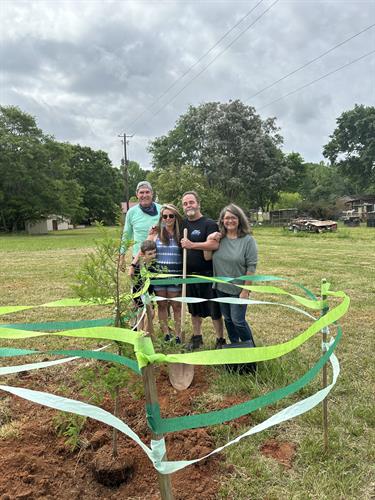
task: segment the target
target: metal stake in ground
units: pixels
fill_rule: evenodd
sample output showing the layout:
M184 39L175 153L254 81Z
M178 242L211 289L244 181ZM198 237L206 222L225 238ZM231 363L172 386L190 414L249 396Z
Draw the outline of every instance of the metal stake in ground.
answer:
M323 415L323 426L324 446L324 450L327 451L328 449L328 402L327 397L322 401ZM324 292L324 287L326 283L326 279L322 279L321 284L321 299L323 303L322 316L326 315L329 308L326 302L327 300L327 296ZM322 378L323 388L327 388L327 363L323 365ZM323 327L322 332L323 352L327 351L326 345L327 341L327 327Z

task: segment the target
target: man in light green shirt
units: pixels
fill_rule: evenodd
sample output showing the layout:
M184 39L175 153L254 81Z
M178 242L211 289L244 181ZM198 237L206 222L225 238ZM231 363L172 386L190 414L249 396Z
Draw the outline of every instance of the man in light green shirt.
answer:
M133 246L132 253L133 259L137 256L142 242L147 239L148 233L151 227L158 223L160 212L160 204L153 202L153 190L151 184L147 181L142 181L137 184L136 194L139 204L129 209L126 215L125 223L120 250L120 268L124 269L124 260L127 247L129 241L133 242ZM130 269L130 274L132 274L132 269Z

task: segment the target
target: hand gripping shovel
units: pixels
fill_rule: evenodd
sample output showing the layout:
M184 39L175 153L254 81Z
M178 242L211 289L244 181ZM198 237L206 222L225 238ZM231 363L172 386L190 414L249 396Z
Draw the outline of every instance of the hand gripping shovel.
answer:
M192 382L194 375L194 365L191 365L180 363L169 364L169 379L171 384L175 389L180 390L184 390L188 388ZM184 301L182 304L181 317L181 339L183 344L185 341L185 337L184 328L186 312L186 304ZM183 250L183 278L186 278L187 270L187 250L185 247ZM185 298L186 296L186 283L182 283L182 297ZM183 237L187 239L187 229L184 229Z

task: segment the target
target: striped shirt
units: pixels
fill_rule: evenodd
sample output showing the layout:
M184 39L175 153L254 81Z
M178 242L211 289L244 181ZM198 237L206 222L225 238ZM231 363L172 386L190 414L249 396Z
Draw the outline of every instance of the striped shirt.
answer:
M165 271L171 274L182 274L182 249L177 244L176 240L170 236L169 245L164 245L158 237L156 240L156 263L161 272Z

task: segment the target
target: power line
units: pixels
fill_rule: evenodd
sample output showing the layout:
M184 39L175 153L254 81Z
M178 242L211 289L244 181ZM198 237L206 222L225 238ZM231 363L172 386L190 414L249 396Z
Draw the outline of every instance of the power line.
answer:
M138 115L130 125L130 126L134 126L135 123L158 102L163 97L173 88L190 72L207 56L237 27L261 4L265 0L260 0L257 4L246 13L242 18L217 40L215 44L208 49L197 61L193 64L181 75L168 87L147 107Z
M168 105L177 97L194 81L225 52L245 33L257 23L273 6L277 4L281 0L276 0L266 9L248 26L244 29L218 54L198 73L185 84L177 93L173 95L171 99L165 103L154 113L153 112L152 119L156 116Z
M316 57L299 67L287 74L270 84L260 90L248 98L248 100L252 99L267 90L284 80L290 76L298 72L315 62L336 49L365 32L375 27L375 23L348 38Z
M373 50L337 68L314 80L276 99L257 109L259 111L283 99L288 97L309 86L335 73L361 60L373 54L375 54L375 50Z

